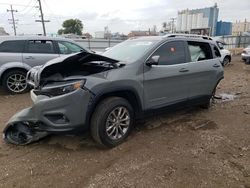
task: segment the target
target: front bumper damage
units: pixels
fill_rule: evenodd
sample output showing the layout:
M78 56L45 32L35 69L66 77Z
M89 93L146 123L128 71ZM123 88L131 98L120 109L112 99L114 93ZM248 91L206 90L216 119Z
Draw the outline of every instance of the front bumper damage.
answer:
M50 97L43 95L36 96L33 90L31 90L31 97L34 103L33 106L22 110L13 116L8 122L3 132L3 136L5 141L9 143L20 145L25 145L38 140L46 136L51 133L55 133L73 131L78 129L82 129L87 128L86 118L89 102L94 95L87 90L79 89L70 93L54 97Z

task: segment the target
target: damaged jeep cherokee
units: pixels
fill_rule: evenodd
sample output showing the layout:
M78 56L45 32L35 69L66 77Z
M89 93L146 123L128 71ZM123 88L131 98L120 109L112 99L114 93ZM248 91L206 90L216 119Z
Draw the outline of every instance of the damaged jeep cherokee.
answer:
M218 83L223 77L223 69L219 60L220 54L219 49L213 41L197 38L170 35L162 36L132 38L119 44L100 55L87 52L82 52L51 60L44 65L31 69L27 75L27 80L34 88L31 92L31 97L34 103L32 107L27 108L14 115L9 121L4 131L4 138L7 142L20 145L24 145L40 139L48 134L85 130L90 130L92 137L98 144L110 147L116 146L124 141L131 132L135 118L143 117L145 112L171 106L178 105L186 106L191 105L203 105L208 106Z

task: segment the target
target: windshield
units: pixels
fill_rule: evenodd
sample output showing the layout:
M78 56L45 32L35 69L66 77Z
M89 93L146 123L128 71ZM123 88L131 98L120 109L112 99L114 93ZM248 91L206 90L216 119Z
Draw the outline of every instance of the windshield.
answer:
M221 42L217 41L218 46L220 49L224 49L224 44Z
M145 52L149 49L156 43L157 43L157 40L127 40L111 48L107 51L102 54L103 55L110 58L125 62L133 62L137 60L143 56Z

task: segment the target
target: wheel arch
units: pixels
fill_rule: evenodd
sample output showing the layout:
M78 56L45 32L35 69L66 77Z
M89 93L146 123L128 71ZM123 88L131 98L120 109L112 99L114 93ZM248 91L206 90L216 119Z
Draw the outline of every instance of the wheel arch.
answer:
M28 72L28 70L22 67L11 67L13 68L9 68L3 71L0 76L0 83L2 86L3 82L3 78L7 73L11 71L16 70L27 72Z
M229 58L229 62L231 62L231 56L230 55L226 55L223 60L226 58Z
M21 70L27 72L32 68L28 65L21 62L8 62L1 66L0 73L0 84L2 84L2 79L4 75L10 71L15 70Z
M87 117L86 122L90 127L90 123L92 116L92 115L96 108L99 103L103 100L110 97L120 97L125 99L130 103L133 108L135 113L135 117L140 117L143 111L141 101L139 95L134 91L130 89L123 89L119 90L111 91L103 93L102 93L93 97L89 105L89 107L87 113Z

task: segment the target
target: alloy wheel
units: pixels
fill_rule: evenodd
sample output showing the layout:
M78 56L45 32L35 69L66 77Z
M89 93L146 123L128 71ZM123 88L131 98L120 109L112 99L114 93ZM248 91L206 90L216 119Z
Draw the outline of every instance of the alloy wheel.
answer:
M27 87L26 79L25 75L21 74L16 74L18 73L10 75L7 79L7 86L9 90L15 93L20 93L24 91Z
M123 137L127 132L129 128L130 122L130 115L128 109L125 107L118 107L116 108L110 112L106 121L106 133L110 139L115 140L117 140Z

